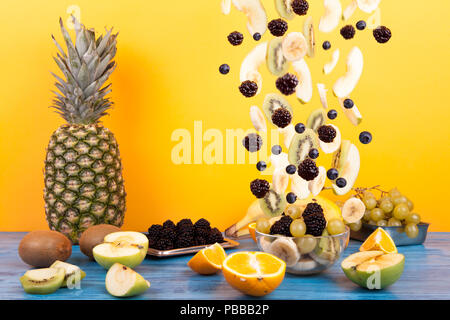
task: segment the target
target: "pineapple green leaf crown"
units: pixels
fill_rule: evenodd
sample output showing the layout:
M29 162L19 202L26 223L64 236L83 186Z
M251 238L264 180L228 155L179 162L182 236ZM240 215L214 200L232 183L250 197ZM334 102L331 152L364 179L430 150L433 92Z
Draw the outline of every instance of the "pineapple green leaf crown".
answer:
M116 39L118 34L112 34L112 29L107 31L105 36L101 35L96 39L94 29L88 29L73 17L72 18L76 34L75 45L72 41L68 32L65 28L60 17L60 24L61 30L67 49L67 55L52 34L52 38L59 51L54 59L65 77L65 80L53 73L51 74L58 80L55 84L59 91L52 91L56 95L52 107L70 124L91 124L95 123L103 116L107 114L107 110L111 107L112 103L106 96L110 91L111 84L103 86L117 65L113 59L116 53Z

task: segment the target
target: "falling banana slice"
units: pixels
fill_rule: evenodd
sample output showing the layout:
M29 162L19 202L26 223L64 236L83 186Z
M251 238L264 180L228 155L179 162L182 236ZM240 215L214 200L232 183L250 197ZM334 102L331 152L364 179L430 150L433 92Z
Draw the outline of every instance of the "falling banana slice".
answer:
M358 7L356 0L354 0L344 9L343 14L343 20L345 21L349 19L354 13L355 11Z
M250 109L250 118L253 125L256 131L261 132L266 132L267 130L267 126L265 118L261 110L256 106L251 106Z
M275 169L273 174L272 181L272 186L275 191L279 194L284 194L288 186L289 182L289 175L287 174L285 169L281 167Z
M306 103L310 101L312 97L312 80L310 71L308 66L305 60L301 59L292 63L293 70L298 74L299 83L296 88L296 93L297 97L302 103Z
M223 14L228 15L230 13L231 9L231 0L222 0L221 5L221 9Z
M241 65L240 72L240 81L242 82L248 80L256 82L258 86L257 95L261 91L262 85L262 77L258 70L259 67L264 63L265 63L267 47L267 41L258 45L251 51L247 55L244 59Z
M288 238L277 238L272 244L270 247L269 253L273 254L282 260L286 262L286 266L290 267L296 264L300 258L300 254L297 249L297 247L295 243L292 239Z
M321 18L319 22L319 31L324 32L330 32L334 30L338 25L340 21L342 12L342 8L341 4L339 0L324 0L325 13Z
M335 49L332 54L332 58L330 62L326 63L323 68L323 70L324 74L328 74L332 72L332 71L335 67L336 66L340 56L340 53L339 49Z
M342 216L344 220L348 223L354 223L359 221L364 215L366 208L364 204L359 198L353 197L352 197L345 202L342 208Z
M321 83L317 83L318 93L319 91L319 96L321 103L325 110L329 109L328 108L327 95L326 97L328 91L325 87L325 85Z
M306 40L304 36L301 32L291 32L285 36L282 42L282 51L285 58L289 61L297 61L303 58L307 53L308 49L308 45Z
M263 35L267 28L267 15L263 6L260 0L231 0L236 9L244 13L248 17L247 27L249 31L252 36L256 33Z
M324 186L326 179L326 171L325 167L321 166L318 167L319 172L318 176L313 180L308 182L308 188L313 196L317 196L322 190Z

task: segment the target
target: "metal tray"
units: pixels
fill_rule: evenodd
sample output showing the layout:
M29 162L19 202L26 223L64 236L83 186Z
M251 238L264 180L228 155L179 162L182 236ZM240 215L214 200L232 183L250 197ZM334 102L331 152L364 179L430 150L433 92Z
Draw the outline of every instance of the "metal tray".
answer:
M425 241L427 234L429 223L422 222L417 225L419 230L419 235L415 238L409 238L404 231L404 226L398 227L382 227L391 237L394 241L396 246L415 245L421 244ZM363 223L361 229L356 232L351 230L350 238L356 240L361 241L365 241L370 234L378 228L378 226L369 224Z
M147 253L148 255L162 258L182 255L194 253L196 253L202 249L203 249L211 245L212 244L196 246L175 249L169 250L158 250L153 248L149 248ZM239 246L239 242L226 238L224 238L225 242L221 243L218 243L224 248L233 248Z

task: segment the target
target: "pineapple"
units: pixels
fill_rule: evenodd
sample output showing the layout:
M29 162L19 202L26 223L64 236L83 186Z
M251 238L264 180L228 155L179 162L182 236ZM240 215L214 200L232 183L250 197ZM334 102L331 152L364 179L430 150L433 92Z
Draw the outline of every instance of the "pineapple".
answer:
M44 194L46 218L50 228L66 235L75 245L84 230L93 225L104 223L121 227L123 223L126 207L125 200L126 196L122 174L122 166L117 142L112 132L99 123L99 119L106 114L112 103L106 95L111 92L110 84L104 85L117 64L113 61L116 51L116 42L117 34L112 34L112 29L96 38L94 31L86 28L73 18L76 37L74 45L60 18L60 26L67 49L67 55L52 35L58 50L55 60L65 79L54 74L59 92L54 91L55 97L52 105L67 123L62 125L52 134L47 150L44 173Z

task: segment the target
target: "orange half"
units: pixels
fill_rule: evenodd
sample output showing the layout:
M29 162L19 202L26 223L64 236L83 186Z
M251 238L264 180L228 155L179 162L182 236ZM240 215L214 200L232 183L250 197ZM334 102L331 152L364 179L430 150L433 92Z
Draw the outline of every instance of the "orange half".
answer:
M195 272L205 275L215 274L222 269L222 264L226 257L226 253L221 245L217 243L215 244L203 249L198 252L188 261L187 265Z
M256 231L255 233L256 226L256 222L255 222L248 224L248 228L251 238L255 241L253 242L257 242L256 237Z
M237 252L228 256L223 263L223 273L226 280L232 287L248 295L255 296L263 296L269 294L280 285L284 278L286 266L285 262L274 255L262 252Z
M360 251L367 251L380 250L386 253L398 253L398 251L394 241L390 236L383 228L379 227L371 234L369 236L360 247Z

